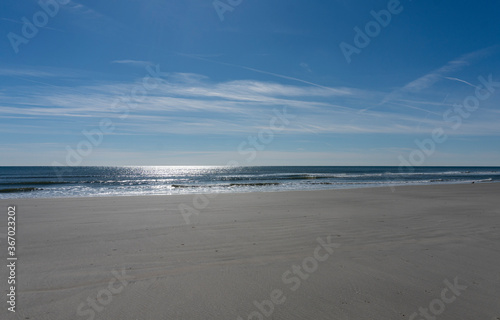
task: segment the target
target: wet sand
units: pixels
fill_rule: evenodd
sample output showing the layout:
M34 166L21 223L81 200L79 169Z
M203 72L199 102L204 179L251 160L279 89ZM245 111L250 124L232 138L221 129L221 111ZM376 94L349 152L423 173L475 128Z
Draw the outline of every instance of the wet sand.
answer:
M17 227L17 305L15 314L7 311L7 280L10 270L4 266L0 272L0 289L5 293L0 319L141 319L427 319L500 319L500 184L471 184L397 187L393 193L390 188L233 194L221 194L214 198L197 196L199 215L191 214L188 225L178 206L182 204L192 207L194 195L55 199L0 200L2 234L7 230L7 205L16 205ZM1 259L7 264L6 238L1 237Z

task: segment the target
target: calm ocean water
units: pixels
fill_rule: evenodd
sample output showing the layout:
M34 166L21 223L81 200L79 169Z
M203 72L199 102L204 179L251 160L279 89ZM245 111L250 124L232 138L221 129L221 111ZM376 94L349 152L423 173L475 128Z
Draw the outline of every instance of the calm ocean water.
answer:
M180 167L176 166L160 167L146 167L0 167L0 199L17 198L85 197L92 196L184 194L193 193L275 191L328 189L410 185L500 182L500 167L424 167L414 168L411 172L408 168L390 167L319 167L297 166L271 167Z

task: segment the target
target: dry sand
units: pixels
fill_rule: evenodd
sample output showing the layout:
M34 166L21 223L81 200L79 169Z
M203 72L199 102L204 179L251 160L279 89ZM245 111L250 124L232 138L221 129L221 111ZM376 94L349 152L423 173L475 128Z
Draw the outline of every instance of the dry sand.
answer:
M92 198L2 200L0 228L5 233L7 222L7 205L17 205L17 313L7 312L7 266L0 270L0 288L4 294L0 319L108 319L112 320L191 319L470 319L500 320L500 184L473 184L400 187L393 192L388 188L297 192L230 194L217 195L187 226L177 207L182 203L192 205L193 195ZM6 238L1 238L0 258L6 264Z

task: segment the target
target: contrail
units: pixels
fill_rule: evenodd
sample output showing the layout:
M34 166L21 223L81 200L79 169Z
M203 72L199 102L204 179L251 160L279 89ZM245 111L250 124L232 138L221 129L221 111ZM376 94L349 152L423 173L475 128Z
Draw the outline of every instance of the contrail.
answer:
M323 86L319 84L288 76L270 72L249 67L234 64L217 61L200 57L196 55L187 54L181 53L176 53L180 55L205 61L219 64L244 69L255 72L270 75L281 78L295 81L307 84L318 87L324 89L331 90L333 91L334 89L329 87Z
M426 112L432 114L436 115L441 116L441 114L436 112L432 111L426 109L413 106L401 103L395 102L393 103L395 104L406 107L408 108L417 110Z
M464 80L456 78L450 77L443 77L449 80L458 81L466 84L472 87L476 88L478 87Z

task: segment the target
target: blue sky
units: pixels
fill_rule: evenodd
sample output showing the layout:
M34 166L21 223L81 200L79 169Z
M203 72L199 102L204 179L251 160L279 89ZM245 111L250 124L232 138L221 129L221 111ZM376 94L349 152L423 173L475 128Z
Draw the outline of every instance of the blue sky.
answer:
M412 165L500 165L500 143L500 4L496 1L320 1L207 0L33 1L4 0L0 5L0 165L224 165L230 162L245 165L400 165L406 161ZM274 127L269 124L277 114L288 113L286 120L276 119ZM103 122L114 128L104 131ZM346 54L341 47L355 50Z

